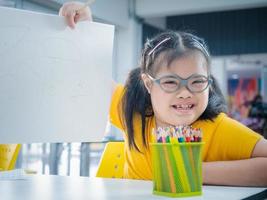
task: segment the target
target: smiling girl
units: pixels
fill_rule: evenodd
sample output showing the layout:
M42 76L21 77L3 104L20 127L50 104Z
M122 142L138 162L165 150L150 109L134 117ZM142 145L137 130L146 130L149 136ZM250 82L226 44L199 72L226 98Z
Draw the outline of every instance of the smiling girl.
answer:
M152 176L151 151L148 144L152 141L152 129L159 127L189 125L202 129L204 146L203 153L203 183L208 184L227 185L260 186L267 185L267 141L258 134L234 120L226 115L226 104L214 77L210 74L210 56L204 41L191 33L170 31L161 34L147 41L144 47L139 66L130 72L125 85L117 85L114 91L110 111L110 122L123 131L125 142L125 153L124 178L142 179L151 180ZM82 19L91 19L91 13L88 7L79 13L75 12L83 5L78 3L68 3L62 6L60 13L66 18L68 25L74 27L77 22Z

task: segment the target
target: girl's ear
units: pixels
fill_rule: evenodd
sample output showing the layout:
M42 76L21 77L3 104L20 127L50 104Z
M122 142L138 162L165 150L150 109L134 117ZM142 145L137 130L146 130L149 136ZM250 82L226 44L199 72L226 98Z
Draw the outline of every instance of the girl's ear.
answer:
M144 84L149 94L150 94L151 90L151 85L152 87L151 81L147 75L143 73L142 73L141 77Z

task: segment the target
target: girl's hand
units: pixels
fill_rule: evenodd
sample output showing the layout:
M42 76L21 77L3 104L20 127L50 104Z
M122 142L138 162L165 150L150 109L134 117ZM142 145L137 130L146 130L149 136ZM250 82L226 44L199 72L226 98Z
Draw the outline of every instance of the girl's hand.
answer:
M75 28L75 24L80 21L84 21L87 20L92 21L92 16L91 11L89 7L84 7L84 4L80 2L68 2L64 4L62 4L64 5L60 8L59 13L60 16L64 16L69 27L73 29Z

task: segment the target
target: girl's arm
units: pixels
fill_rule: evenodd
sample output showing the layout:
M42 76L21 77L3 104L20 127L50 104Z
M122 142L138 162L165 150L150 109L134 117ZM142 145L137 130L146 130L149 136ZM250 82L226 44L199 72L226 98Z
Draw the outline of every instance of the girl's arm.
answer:
M242 186L267 186L267 140L263 139L259 139L261 140L256 144L250 159L242 160L229 161L207 162L203 163L203 184L221 185Z

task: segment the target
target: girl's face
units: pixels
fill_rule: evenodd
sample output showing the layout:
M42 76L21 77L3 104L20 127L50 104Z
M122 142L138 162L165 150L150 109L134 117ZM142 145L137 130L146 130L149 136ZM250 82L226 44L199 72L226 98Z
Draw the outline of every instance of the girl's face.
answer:
M196 121L205 110L207 106L208 102L209 90L208 88L200 93L194 93L190 92L187 88L183 86L177 91L172 93L168 93L161 89L160 85L155 83L150 80L150 84L146 84L147 88L151 95L151 100L157 126L182 125L189 125ZM197 52L191 52L188 54L173 61L169 67L162 66L159 70L155 75L156 79L163 76L170 75L177 75L182 78L185 79L189 77L194 74L208 76L206 59L204 57L201 53L196 51Z

